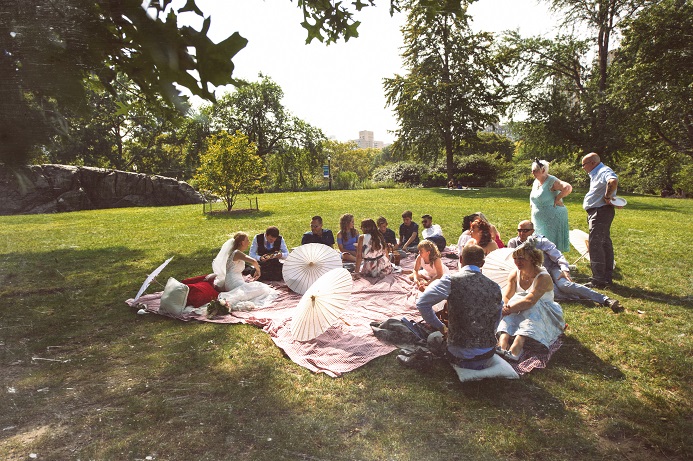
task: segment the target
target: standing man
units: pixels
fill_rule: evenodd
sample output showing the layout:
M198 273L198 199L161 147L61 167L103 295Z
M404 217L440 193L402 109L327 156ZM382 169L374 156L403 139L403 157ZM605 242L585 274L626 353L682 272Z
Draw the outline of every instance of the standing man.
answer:
M257 234L253 239L249 252L249 256L259 262L261 269L261 277L257 280L264 281L278 281L283 280L282 269L283 264L278 261L287 258L289 253L284 240L280 235L278 228L274 226L270 226L266 230L264 234Z
M321 216L312 216L311 225L310 223L311 230L304 233L302 237L301 245L312 243L320 243L328 246L334 249L335 240L331 230L323 228L323 221Z
M518 236L511 239L508 243L508 248L516 248L526 241L530 236L534 236L536 243L536 248L544 252L544 266L550 274L554 284L554 296L556 300L567 299L565 300L587 299L610 308L615 312L622 312L623 308L618 300L612 299L585 286L572 281L568 262L563 255L557 248L555 244L542 235L535 235L533 223L528 220L520 222L517 230Z
M422 215L422 227L423 225L422 236L423 238L432 242L437 246L439 251L444 251L447 242L443 235L442 228L437 224L432 224L432 216L428 214Z
M612 169L602 163L598 154L593 152L582 157L582 167L588 174L590 178L590 188L584 198L583 207L586 210L589 228L589 253L592 273L591 282L584 285L590 288L605 288L613 283L612 279L614 263L614 257L613 246L610 235L610 228L615 215L615 209L610 202L617 192L618 178Z
M484 250L476 245L470 245L463 248L460 258L461 270L457 273L445 275L427 287L423 294L418 299L416 305L427 324L437 330L428 337L429 349L443 353L450 362L462 368L478 370L490 367L497 343L496 330L500 321L503 302L500 286L482 274L480 269L484 263ZM434 314L433 306L444 300L448 301L448 328ZM398 360L405 366L416 366L416 358L410 357L398 356Z
M418 224L412 221L413 213L407 209L402 215L403 222L399 228L399 233L400 239L398 248L409 251L417 252L417 246L420 240L418 234L419 231Z

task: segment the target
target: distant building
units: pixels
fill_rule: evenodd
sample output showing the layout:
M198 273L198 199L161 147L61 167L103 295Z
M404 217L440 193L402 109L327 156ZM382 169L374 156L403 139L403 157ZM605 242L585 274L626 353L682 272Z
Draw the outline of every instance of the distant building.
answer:
M374 141L374 133L371 131L365 130L363 131L359 131L359 138L357 141L357 148L383 148L385 144L381 141Z
M486 132L495 133L499 135L505 136L513 140L516 140L512 132L508 126L503 124L494 124L492 125L486 125L482 131Z

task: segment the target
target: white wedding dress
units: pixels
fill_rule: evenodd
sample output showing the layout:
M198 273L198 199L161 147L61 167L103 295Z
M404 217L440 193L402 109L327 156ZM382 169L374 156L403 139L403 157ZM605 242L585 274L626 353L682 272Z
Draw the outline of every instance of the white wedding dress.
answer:
M254 281L246 283L242 272L245 267L245 262L241 259L234 261L233 258L237 250L235 250L227 256L225 266L222 270L216 271L219 269L216 257L213 266L215 270L217 286L223 290L218 296L219 300L228 301L230 311L247 311L267 307L277 298L279 293L274 289L265 283ZM221 256L224 251L224 247L222 247ZM223 285L220 283L223 279Z

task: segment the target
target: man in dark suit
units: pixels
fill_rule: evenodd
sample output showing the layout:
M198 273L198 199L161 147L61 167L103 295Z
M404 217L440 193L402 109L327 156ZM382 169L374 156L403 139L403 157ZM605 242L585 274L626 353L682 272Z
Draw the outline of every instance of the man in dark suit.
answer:
M253 239L249 252L249 256L255 259L259 262L261 269L261 277L257 280L264 281L278 281L283 280L282 270L283 266L278 260L288 258L289 253L284 240L280 234L278 228L274 226L270 226L266 230L264 234L257 234Z
M460 367L477 370L487 368L491 363L497 342L496 329L499 323L503 304L500 286L482 274L480 270L484 263L484 250L476 245L464 246L460 259L462 269L457 273L445 275L427 287L423 294L418 299L416 305L427 324L438 331L429 335L428 344L431 351L442 353L452 363ZM445 299L448 303L448 324L447 328L437 317L432 307ZM407 366L409 357L398 356L399 361Z

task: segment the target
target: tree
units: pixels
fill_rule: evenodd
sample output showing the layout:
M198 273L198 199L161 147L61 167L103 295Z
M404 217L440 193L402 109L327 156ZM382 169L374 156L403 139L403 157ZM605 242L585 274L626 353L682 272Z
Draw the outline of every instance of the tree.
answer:
M579 39L572 35L559 35L553 40L538 38L522 39L515 33L507 34L507 40L515 49L519 70L524 71L526 78L518 86L523 96L517 99L517 106L528 113L528 120L519 130L526 142L524 147L530 150L552 152L556 157L573 156L579 151L585 153L596 150L606 160L623 148L626 140L620 126L624 116L620 108L609 99L609 87L611 78L610 65L614 37L625 19L632 17L652 0L550 0L552 9L564 15L564 28L574 28L576 23L584 25L594 35L588 40ZM596 58L590 62L587 58L592 43L596 46Z
M0 161L7 164L27 162L36 146L44 145L65 127L63 115L54 107L81 109L85 100L83 79L89 75L97 76L105 88L109 89L117 71L127 75L148 95L158 94L168 101L177 105L182 102L179 87L187 88L193 94L213 100L211 87L233 83L234 57L248 42L236 32L216 44L206 36L212 20L205 17L200 32L188 26L178 27L178 14L191 13L204 17L194 0L187 0L182 8L172 9L172 0L151 0L143 6L142 0L3 0L0 6L0 82ZM307 43L315 39L329 43L358 36L355 12L375 4L375 0L333 3L322 0L298 0L297 5L302 10L304 18L302 25L308 32ZM398 9L399 0L391 0L391 11Z
M266 162L270 175L270 180L275 187L288 187L292 190L308 187L325 158L321 151L325 137L321 130L292 115L282 104L283 92L280 86L268 77L260 75L261 80L257 82L242 82L234 92L223 96L214 104L202 110L209 119L211 131L243 132L257 147L259 156Z
M163 169L178 169L172 157L180 157L183 140L177 129L183 124L183 115L157 95L146 95L130 80L120 73L112 82L113 92L106 91L96 79L90 78L85 80L85 109L76 113L68 109L63 114L67 128L63 136L54 136L51 144L47 145L41 159L53 163L64 163L160 174ZM179 152L173 152L177 146Z
M299 119L291 115L284 107L281 101L284 95L282 88L270 78L259 74L261 80L257 82L241 81L239 87L232 93L223 95L212 107L210 116L212 123L212 129L231 131L242 131L258 148L258 155L263 157L270 153L279 151L283 143L294 139L299 136L300 130Z
M650 6L625 24L621 46L616 53L612 99L630 114L626 122L631 127L631 139L639 146L646 140L661 142L673 151L693 158L693 52L693 2L682 0L663 0Z
M227 210L231 211L239 195L253 192L258 189L265 174L264 166L262 160L257 154L257 147L248 140L247 136L239 132L234 135L224 132L211 136L207 145L207 152L202 155L200 159L201 163L194 178L200 189L221 197L227 206Z
M330 156L331 160L332 175L336 178L339 174L346 173L351 173L349 176L354 178L354 181L362 181L369 179L373 170L373 162L380 149L372 148L357 148L355 141L343 142L328 140L323 144L324 154Z
M476 133L487 125L496 123L505 106L502 64L493 55L493 37L487 33L473 33L470 29L466 3L452 0L437 2L423 0L407 2L408 13L407 24L403 27L404 41L403 62L409 73L403 76L399 75L384 81L387 104L394 107L400 126L394 148L398 151L414 151L423 160L436 160L442 151L445 155L448 180L453 178L454 155L459 152L461 142L465 139L476 137Z

